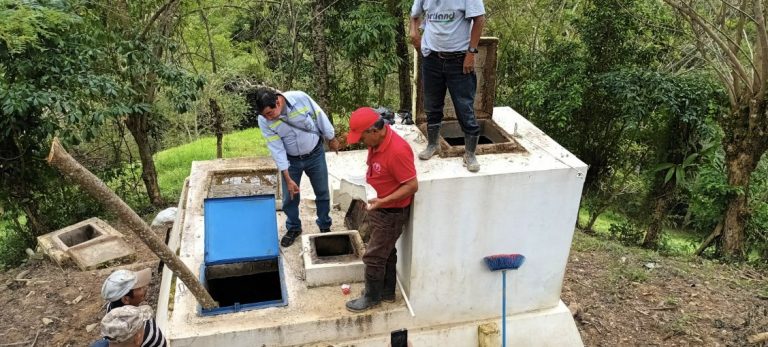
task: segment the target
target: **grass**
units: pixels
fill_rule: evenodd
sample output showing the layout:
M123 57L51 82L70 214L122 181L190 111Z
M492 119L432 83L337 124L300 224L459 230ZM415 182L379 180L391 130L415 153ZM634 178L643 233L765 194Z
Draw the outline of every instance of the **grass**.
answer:
M159 152L154 156L160 188L167 201L175 202L179 197L185 178L189 176L192 162L196 161L216 159L216 138L211 136L202 138L186 144ZM222 149L224 158L229 158L253 156L263 156L270 155L264 139L259 129L253 128L224 135Z
M609 210L599 215L593 226L593 231L603 236L610 236L609 229L611 224L618 224L627 221L627 218L622 215ZM589 219L589 211L584 208L579 208L579 225L586 225Z
M701 236L695 234L685 230L665 227L662 231L662 247L665 254L680 256L688 256L693 254L701 241ZM595 222L592 229L598 235L602 237L611 237L609 230L612 224L620 224L629 220L623 215L609 210L599 216ZM589 211L584 208L580 208L579 213L579 225L583 225L587 224L589 217Z

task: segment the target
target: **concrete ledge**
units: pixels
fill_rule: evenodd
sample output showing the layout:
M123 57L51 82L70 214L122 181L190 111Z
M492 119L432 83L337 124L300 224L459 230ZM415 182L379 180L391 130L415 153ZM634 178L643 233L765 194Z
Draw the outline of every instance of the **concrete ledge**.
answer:
M584 346L577 328L566 305L562 301L554 308L507 316L507 346L566 347L579 347ZM408 328L409 341L414 346L447 346L464 347L485 346L485 341L490 340L501 342L501 319L474 321L456 324L421 328L412 328L406 325L399 328ZM317 346L340 346L373 347L387 346L390 340L390 334L385 334L364 339L343 341L334 341L330 343L317 344ZM499 328L484 335L478 333L481 327L495 325Z

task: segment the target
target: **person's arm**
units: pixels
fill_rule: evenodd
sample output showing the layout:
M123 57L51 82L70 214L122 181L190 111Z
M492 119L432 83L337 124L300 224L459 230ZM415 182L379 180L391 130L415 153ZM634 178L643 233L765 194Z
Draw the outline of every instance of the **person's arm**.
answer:
M419 17L410 17L410 24L409 35L411 43L416 50L420 50L421 42L421 36L420 32L421 18Z
M476 17L472 18L472 28L470 34L470 41L469 48L476 48L478 47L485 21L485 15L481 15ZM463 72L467 74L474 71L475 65L475 54L467 52L464 62L463 67Z
M322 108L315 102L312 98L305 94L310 103L312 109L311 113L312 112L316 120L317 127L320 132L322 137L329 141L328 145L330 149L338 153L339 147L340 146L339 142L335 137L335 130L329 118Z
M281 138L269 125L264 118L260 116L258 120L259 127L263 136L267 142L267 146L270 151L272 157L276 164L278 171L282 173L288 188L288 195L289 193L292 199L294 195L299 192L298 184L291 179L288 170L290 164L287 158L287 154Z
M401 200L407 197L414 195L418 190L418 181L416 177L400 185L394 192L387 196L382 198L374 198L369 200L367 209L370 210L376 209L385 204L395 201Z
M423 6L422 0L414 0L414 2L411 9L410 16L409 37L412 45L418 51L420 50L421 42L420 25L421 27L421 17L424 11Z

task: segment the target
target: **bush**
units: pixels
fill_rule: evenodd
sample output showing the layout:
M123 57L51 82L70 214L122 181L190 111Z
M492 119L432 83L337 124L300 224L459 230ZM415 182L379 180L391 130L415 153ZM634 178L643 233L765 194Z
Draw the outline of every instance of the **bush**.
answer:
M26 221L9 211L0 209L0 269L16 266L24 260L25 256L25 249L31 242L31 236L24 230L20 230L20 227L23 228Z
M615 240L627 246L635 246L639 245L642 241L644 237L644 231L631 222L624 222L620 223L611 224L609 228L610 237Z

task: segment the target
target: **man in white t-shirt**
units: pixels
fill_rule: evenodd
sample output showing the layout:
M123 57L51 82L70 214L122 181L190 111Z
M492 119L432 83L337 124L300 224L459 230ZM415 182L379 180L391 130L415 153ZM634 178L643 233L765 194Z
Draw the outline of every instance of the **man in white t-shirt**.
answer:
M450 93L459 123L465 136L465 149L464 162L470 172L478 172L480 167L475 156L476 147L479 139L480 129L474 114L474 101L476 93L477 81L475 73L475 57L485 20L485 12L482 0L415 0L411 10L410 31L411 44L424 56L422 67L422 77L424 92L424 107L427 118L428 147L418 155L421 160L429 160L439 149L438 142L443 115L444 101L447 89ZM423 36L419 32L420 27L424 29Z

